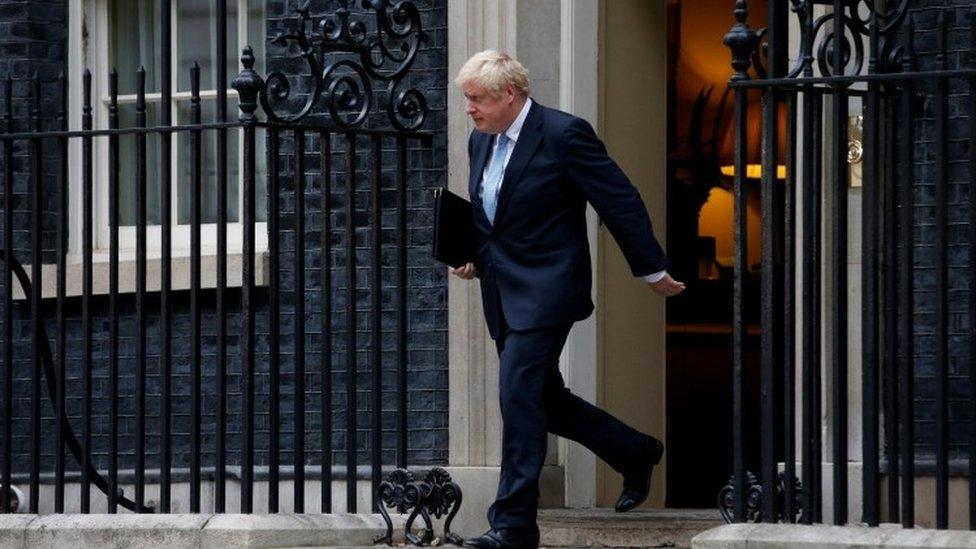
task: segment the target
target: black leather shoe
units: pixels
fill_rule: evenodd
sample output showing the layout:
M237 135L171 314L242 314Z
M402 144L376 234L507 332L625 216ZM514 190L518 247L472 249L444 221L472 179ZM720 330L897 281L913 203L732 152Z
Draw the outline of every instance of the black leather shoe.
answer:
M479 549L536 549L539 544L539 532L537 527L521 527L519 528L512 528L492 529L478 537L466 540L464 546Z
M651 437L651 449L650 454L641 470L624 476L623 490L615 505L615 511L620 512L626 512L636 507L645 501L649 494L653 470L662 457L664 448L663 443L655 438Z

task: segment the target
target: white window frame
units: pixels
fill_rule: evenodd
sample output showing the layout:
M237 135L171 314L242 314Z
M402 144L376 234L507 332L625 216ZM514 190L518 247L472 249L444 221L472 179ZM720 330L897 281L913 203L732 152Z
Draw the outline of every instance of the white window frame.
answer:
M92 73L93 127L108 128L109 20L109 0L69 0L69 44L84 44L81 48L69 47L69 124L72 129L80 129L83 104L83 72L87 67ZM93 247L96 262L107 261L111 235L108 220L108 138L95 138L93 145L94 204ZM83 167L82 139L70 139L69 152L70 179L69 184L69 263L82 263L82 171ZM172 178L172 257L190 256L190 225L177 224L178 208L177 189L179 142L180 136L174 134L170 163ZM228 44L228 51L239 51L246 45L248 16L247 0L229 0L238 4L238 44ZM119 231L119 248L121 261L134 260L136 240L134 227L121 227ZM229 254L240 254L242 247L243 224L238 222L227 223L227 246ZM203 223L201 227L202 254L216 255L216 223ZM148 225L147 230L147 254L150 259L159 258L161 253L161 225ZM267 222L256 222L255 227L255 247L257 252L267 251ZM176 0L172 4L172 59L178 59L178 26ZM174 124L184 122L176 120L179 101L189 101L190 93L173 91L171 101ZM243 131L228 130L228 139L238 139L238 151L243 152ZM171 89L176 90L181 67L175 67L171 72ZM136 95L119 95L119 103L135 103ZM216 89L200 93L202 98L216 98ZM243 192L238 192L238 211L243 214ZM243 154L238 154L238 173L243 175ZM160 104L160 93L147 94L147 99L157 99L156 104ZM236 90L228 89L228 98L236 97ZM237 113L228 111L228 118L235 121ZM236 183L228 179L229 186ZM230 80L236 75L228 74Z

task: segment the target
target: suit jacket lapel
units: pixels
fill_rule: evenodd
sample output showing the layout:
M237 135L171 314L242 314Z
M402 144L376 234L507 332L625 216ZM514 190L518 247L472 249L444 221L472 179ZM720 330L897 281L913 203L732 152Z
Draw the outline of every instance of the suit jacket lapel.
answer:
M484 215L483 204L479 196L479 186L491 147L492 140L490 135L485 134L481 134L474 151L474 161L471 165L469 176L469 192L473 205L477 205L476 212L479 211Z
M542 138L543 133L541 129L542 117L542 108L537 102L533 101L505 171L497 205L493 230L499 226L505 212L511 196L520 179L521 174L527 166Z

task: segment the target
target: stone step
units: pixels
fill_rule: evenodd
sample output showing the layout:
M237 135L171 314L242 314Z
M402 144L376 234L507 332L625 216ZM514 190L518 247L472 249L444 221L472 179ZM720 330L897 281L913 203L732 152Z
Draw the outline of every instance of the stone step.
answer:
M633 511L626 513L617 513L610 509L548 509L540 511L538 520L540 528L541 545L547 547L662 547L691 548L691 538L703 531L725 524L717 510L680 510L670 509Z
M226 515L177 514L169 515L98 514L40 515L0 515L0 548L67 547L82 549L107 547L128 548L163 546L184 547L315 547L333 543L332 547L374 547L367 544L386 529L380 515L295 515L285 514L263 515ZM692 536L722 523L716 511L653 510L618 514L608 510L542 510L539 516L541 546L549 547L689 547ZM394 516L395 538L402 545L403 516ZM437 522L434 530L440 535L443 525Z

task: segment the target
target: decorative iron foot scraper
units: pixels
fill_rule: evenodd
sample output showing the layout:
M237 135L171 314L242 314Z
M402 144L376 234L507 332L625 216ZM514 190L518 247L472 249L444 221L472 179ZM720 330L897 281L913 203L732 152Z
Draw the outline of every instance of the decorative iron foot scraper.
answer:
M397 469L389 474L377 489L377 499L382 503L379 508L387 526L386 533L376 538L373 543L392 544L393 524L386 508L395 508L398 514L410 513L405 526L405 540L417 546L429 544L434 540L434 531L431 515L437 518L447 515L444 527L443 542L461 546L463 542L461 537L450 531L451 522L456 515L462 502L462 493L460 488L444 469L436 467L428 472L422 481L416 481L412 473L404 469ZM412 524L419 514L423 519L426 526L415 535L412 531Z
M785 491L786 476L784 472L779 472L775 486L776 512L778 522L796 522L800 519L802 511L802 484L795 476L793 479L793 517L787 517L785 506L786 489ZM765 497L761 484L753 473L746 471L745 501L746 509L745 518L746 522L760 522L762 518L761 510L763 498ZM720 490L718 498L718 507L726 523L734 523L734 502L736 497L733 477L726 486Z

